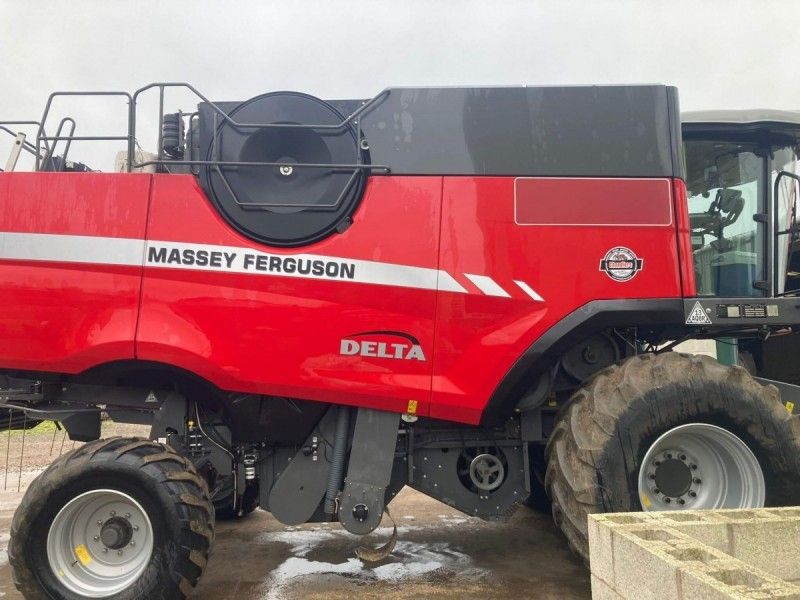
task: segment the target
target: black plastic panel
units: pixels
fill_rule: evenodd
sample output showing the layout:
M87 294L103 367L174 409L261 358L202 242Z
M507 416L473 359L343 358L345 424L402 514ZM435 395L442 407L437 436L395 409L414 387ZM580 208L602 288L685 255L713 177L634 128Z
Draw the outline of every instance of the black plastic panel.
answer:
M362 129L369 142L372 163L390 165L393 174L572 176L658 177L680 175L680 128L676 89L659 85L635 86L514 87L478 88L393 88L385 99L361 119Z
M390 166L393 174L551 176L682 177L681 136L677 88L660 85L612 86L444 88L394 88L361 118L361 127L370 147L370 163ZM341 114L348 115L361 106L364 100L327 100ZM201 133L206 148L210 136L209 111L200 105ZM238 106L239 102L219 102L219 106L227 112Z

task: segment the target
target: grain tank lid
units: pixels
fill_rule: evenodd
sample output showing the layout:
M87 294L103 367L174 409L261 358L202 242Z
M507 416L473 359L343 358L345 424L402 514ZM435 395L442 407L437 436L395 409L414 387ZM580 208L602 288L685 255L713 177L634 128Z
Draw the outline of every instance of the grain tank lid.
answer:
M588 86L390 88L388 94L361 118L361 128L369 143L372 163L390 165L393 174L468 175L658 177L680 176L680 128L677 89L662 85Z

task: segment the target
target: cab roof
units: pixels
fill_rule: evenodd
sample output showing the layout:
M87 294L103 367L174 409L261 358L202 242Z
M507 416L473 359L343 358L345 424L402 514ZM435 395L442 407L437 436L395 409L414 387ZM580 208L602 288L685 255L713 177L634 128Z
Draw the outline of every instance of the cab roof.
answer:
M800 127L800 111L791 111L768 109L743 109L739 110L713 110L685 112L681 114L681 123L686 124L736 124L779 123Z

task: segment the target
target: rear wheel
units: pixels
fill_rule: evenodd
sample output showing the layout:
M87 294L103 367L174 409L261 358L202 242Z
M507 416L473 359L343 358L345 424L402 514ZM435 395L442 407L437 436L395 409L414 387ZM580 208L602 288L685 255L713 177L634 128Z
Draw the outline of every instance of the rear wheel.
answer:
M60 598L71 600L79 598L158 599L185 598L196 584L206 563L213 539L214 516L207 487L190 462L162 444L140 439L112 438L89 443L58 459L31 484L14 516L9 547L9 558L16 586L26 598Z
M748 508L789 505L800 501L800 425L781 403L776 388L759 385L743 368L724 366L709 357L667 353L658 355L639 355L600 372L579 390L559 418L547 446L546 487L552 501L554 519L567 538L572 548L588 561L587 518L588 513L719 508Z

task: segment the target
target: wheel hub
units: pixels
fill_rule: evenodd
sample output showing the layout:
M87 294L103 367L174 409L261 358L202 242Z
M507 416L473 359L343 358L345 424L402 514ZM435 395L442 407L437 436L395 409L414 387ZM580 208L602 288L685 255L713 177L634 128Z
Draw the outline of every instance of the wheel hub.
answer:
M655 500L662 504L661 508L671 507L680 508L692 508L692 504L698 496L699 487L702 481L699 475L699 468L696 460L681 449L666 449L650 458L645 468L648 474L647 479L647 487L649 492Z
M100 539L104 545L110 549L117 550L128 545L132 539L133 535L133 527L129 521L122 517L112 517L102 525L100 533Z
M678 459L673 458L666 460L656 467L654 475L654 482L657 487L665 496L672 497L677 497L682 496L688 492L692 483L692 472L688 465Z

